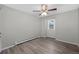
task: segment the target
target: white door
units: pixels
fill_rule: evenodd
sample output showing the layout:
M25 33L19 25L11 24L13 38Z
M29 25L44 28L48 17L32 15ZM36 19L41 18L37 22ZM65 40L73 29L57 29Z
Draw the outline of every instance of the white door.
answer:
M50 19L52 20L48 20L47 23L48 24L47 29L47 36L52 38L56 38L55 31L55 19Z

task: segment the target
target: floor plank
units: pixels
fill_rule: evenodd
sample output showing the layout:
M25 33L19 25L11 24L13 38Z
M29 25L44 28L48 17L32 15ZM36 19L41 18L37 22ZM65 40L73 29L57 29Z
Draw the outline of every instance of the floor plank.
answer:
M55 40L57 39L51 38L45 38L41 37L43 38L39 38L29 41L26 42L15 46L11 48L5 50L0 53L3 54L78 54L79 52L79 47L78 46L67 43L59 41Z

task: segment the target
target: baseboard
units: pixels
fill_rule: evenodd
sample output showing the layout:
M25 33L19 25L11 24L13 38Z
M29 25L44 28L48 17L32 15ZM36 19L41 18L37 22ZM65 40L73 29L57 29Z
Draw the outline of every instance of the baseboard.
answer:
M15 46L16 45L11 45L13 46L7 46L9 47L2 48L0 52L4 51L5 50Z
M39 37L35 37L37 38L28 39L27 41L27 39L23 41L17 43L16 41L15 45L23 44L22 43L30 41L36 39L41 38Z
M15 42L15 45L18 45L27 41L31 40L33 39L28 39L30 40L26 40L19 42Z
M0 52L2 52L2 51L10 48L20 44L25 42L30 41L34 39L40 38L41 37L38 37L34 38L27 40L22 41L17 43L16 41L15 45L10 46L3 48L2 48Z
M56 40L68 43L75 45L77 45L79 48L79 44L78 43L70 42L63 40L57 39L56 37Z
M57 38L55 37L47 37L49 36L45 37L42 36L41 38Z

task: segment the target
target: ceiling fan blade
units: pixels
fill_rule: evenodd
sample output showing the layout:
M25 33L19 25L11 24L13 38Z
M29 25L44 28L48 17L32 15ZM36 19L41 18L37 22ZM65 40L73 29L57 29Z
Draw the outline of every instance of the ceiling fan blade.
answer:
M38 15L41 16L41 14Z
M47 11L53 11L58 9L56 8L52 8L54 9L50 9Z
M39 10L33 10L33 12L42 12Z

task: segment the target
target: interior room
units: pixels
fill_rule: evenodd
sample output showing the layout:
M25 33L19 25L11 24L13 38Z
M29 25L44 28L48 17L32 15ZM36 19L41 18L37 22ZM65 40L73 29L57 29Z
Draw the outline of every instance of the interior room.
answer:
M79 5L77 4L0 4L0 54L78 54L79 52Z

